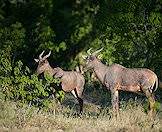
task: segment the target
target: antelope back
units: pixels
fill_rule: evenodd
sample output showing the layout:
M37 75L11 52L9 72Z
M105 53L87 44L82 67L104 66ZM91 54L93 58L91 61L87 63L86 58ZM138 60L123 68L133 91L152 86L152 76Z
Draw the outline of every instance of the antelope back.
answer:
M53 75L57 78L59 78L63 76L64 75L64 71L59 67L55 67L57 68L54 68L55 75Z

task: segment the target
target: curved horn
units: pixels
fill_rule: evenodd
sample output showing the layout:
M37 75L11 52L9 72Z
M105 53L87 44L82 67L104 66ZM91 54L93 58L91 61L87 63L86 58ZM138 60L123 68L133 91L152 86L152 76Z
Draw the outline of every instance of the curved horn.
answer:
M96 55L97 54L103 50L103 48L102 48L98 50L93 53L92 54L92 55Z
M88 57L86 55L82 55L82 58L85 59Z
M39 55L39 59L42 59L42 55L43 55L45 51L43 49L43 52Z
M87 50L87 54L89 55L93 54L91 52L92 48L89 48L91 49Z
M45 56L42 58L44 59L48 58L51 54L51 51L49 51L49 53Z

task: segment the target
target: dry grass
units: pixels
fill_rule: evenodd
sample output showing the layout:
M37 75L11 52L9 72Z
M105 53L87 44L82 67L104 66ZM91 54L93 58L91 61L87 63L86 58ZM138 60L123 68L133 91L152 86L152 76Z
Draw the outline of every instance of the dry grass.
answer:
M81 117L75 116L75 106L73 110L73 108L64 107L61 105L54 103L53 108L47 111L39 110L37 108L25 106L23 107L18 107L16 103L10 102L9 101L5 102L1 100L0 103L1 107L0 108L0 131L22 132L22 131L26 132L30 131L31 132L45 131L62 132L64 131L69 132L107 132L111 131L118 132L138 132L142 131L143 132L147 131L155 132L162 131L162 127L160 126L160 122L162 122L162 119L160 119L160 113L156 116L154 120L151 120L148 115L144 111L144 109L140 103L134 102L129 103L129 101L127 105L122 104L120 112L120 119L116 119L112 114L111 108L107 107L108 108L102 108L96 105L88 103L84 105L84 113Z

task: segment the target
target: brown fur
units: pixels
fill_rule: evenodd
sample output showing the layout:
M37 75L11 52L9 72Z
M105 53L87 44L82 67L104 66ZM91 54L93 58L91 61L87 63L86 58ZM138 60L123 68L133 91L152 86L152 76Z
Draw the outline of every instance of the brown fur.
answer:
M57 67L58 68L54 68L55 72L56 72L54 76L57 78L61 78L61 83L62 89L66 92L75 91L71 93L78 99L78 100L80 107L80 112L84 111L83 110L83 104L82 95L84 87L85 81L84 76L80 73L77 71L63 71L61 68Z
M82 95L82 94L85 82L84 77L81 73L74 71L63 71L61 68L57 67L58 68L54 68L55 72L56 72L54 76L57 78L60 77L61 79L62 89L67 92L74 90L75 88L79 89L77 91L80 98Z
M92 54L86 59L86 64L85 69L93 69L93 70L98 78L101 82L104 85L111 91L112 99L112 103L114 111L116 111L118 115L119 105L119 98L118 91L122 90L124 91L137 92L141 92L145 93L145 94L148 99L150 103L151 114L155 111L154 107L155 101L153 93L157 89L158 85L158 79L155 73L148 69L144 68L136 68L132 69L130 68L126 68L121 65L117 64L112 64L114 65L108 66L104 65L96 56ZM157 85L154 87L155 83Z
M71 92L74 96L75 97L76 97L79 103L80 107L80 112L84 111L83 110L83 105L82 94L84 87L85 82L84 77L81 73L74 71L64 71L60 68L59 67L55 68L52 68L49 63L47 59L47 57L50 57L46 55L44 59L44 56L42 59L42 56L44 52L43 52L39 55L39 59L35 59L36 62L38 63L37 72L38 75L45 72L49 74L51 76L55 76L57 78L61 78L61 83L62 89L66 92Z

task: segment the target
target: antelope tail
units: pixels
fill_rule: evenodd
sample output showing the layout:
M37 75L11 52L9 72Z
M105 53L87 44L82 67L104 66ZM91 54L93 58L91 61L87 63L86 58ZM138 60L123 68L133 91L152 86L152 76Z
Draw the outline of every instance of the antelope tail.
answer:
M155 81L151 88L152 93L156 91L158 87L158 77L156 75Z
M156 82L155 80L156 86L154 91L156 91L158 87L158 77L156 77Z

